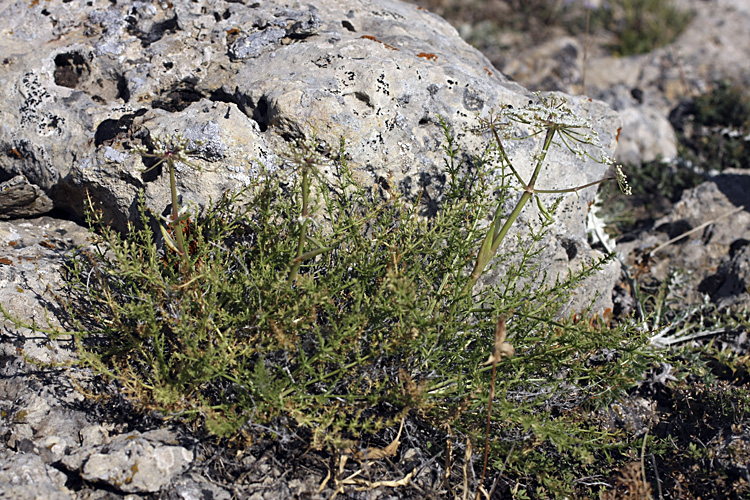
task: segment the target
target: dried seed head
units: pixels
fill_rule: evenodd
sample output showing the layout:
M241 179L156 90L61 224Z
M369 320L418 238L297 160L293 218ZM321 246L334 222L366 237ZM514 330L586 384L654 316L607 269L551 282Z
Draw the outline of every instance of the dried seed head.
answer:
M489 365L499 362L503 356L511 357L514 353L514 347L509 343L505 341L507 333L505 319L501 314L496 325L494 343L492 353L484 364Z

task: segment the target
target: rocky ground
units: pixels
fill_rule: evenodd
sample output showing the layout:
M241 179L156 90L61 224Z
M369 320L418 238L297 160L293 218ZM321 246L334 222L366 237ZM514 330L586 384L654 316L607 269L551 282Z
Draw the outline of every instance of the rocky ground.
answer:
M665 348L692 347L681 355L696 358L704 368L678 383L669 364L656 368L628 398L613 407L607 419L612 426L657 436L674 448L647 452L624 463L619 476L598 479L613 487L610 498L747 498L750 493L750 369L747 313L737 313L730 329L727 310L747 308L750 298L750 175L745 168L703 168L686 158L685 125L696 112L689 104L725 80L747 87L750 82L750 9L742 0L687 0L678 4L696 15L675 42L642 55L616 56L608 47L614 35L605 31L571 33L552 21L510 16L519 2L459 2L422 0L419 4L447 17L467 39L482 49L497 69L531 90L559 90L603 100L624 117L618 156L650 188L627 202L605 196L605 207L597 213L605 232L593 233L594 245L619 252L624 271L615 288L612 305L619 318L654 305L639 301L634 288L658 298L662 284L671 283L661 318L652 316L655 343ZM397 457L365 462L306 449L304 436L290 434L279 440L261 440L264 429L253 429L227 442L164 420L157 414L137 412L125 398L85 398L102 392L107 382L67 366L72 357L69 340L49 342L43 332L33 332L5 324L0 340L0 497L24 499L152 498L177 499L238 498L261 499L298 498L463 498L462 484L475 484L475 470L446 469L446 453L427 456L421 444L429 440L445 441L447 437L409 420L404 426ZM0 220L0 278L3 306L45 328L59 305L54 294L65 282L58 271L67 250L87 243L87 231L75 222L51 216L29 216L46 212L52 203L40 186L12 176L3 185L3 193L15 193L0 200L0 208L11 220ZM114 48L112 19L102 21L101 51ZM102 140L101 154L115 154L105 147L129 126L118 119L112 136ZM684 176L688 170L700 181L681 188L666 181ZM232 47L251 52L271 41L249 39ZM73 58L62 66L80 78L83 63ZM98 90L112 104L122 87ZM644 485L632 463L642 463L650 484ZM395 429L376 444L384 448L396 439ZM655 168L667 174L656 182L645 175ZM364 115L373 102L357 99ZM6 153L10 159L29 152L15 149ZM306 37L304 22L293 35ZM502 26L503 17L520 24ZM257 127L243 124L251 133L258 134ZM174 30L164 23L162 32ZM31 116L42 124L44 116Z

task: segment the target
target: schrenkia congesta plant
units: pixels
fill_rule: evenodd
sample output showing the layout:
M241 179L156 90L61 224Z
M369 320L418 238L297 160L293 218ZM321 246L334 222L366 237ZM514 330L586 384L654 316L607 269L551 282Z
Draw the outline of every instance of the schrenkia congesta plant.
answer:
M203 422L210 431L224 435L242 429L283 436L306 431L313 446L349 446L350 440L382 429L408 416L474 436L491 423L480 410L495 401L490 420L502 429L525 429L536 437L517 446L510 441L493 441L492 448L520 471L541 443L551 443L585 463L590 454L573 422L552 414L552 409L605 401L632 383L642 365L641 344L627 328L607 328L607 335L591 334L592 325L558 318L558 301L601 264L596 262L548 287L533 285L538 274L538 244L553 221L554 206L545 197L575 192L602 181L551 191L535 187L552 148L611 164L589 123L574 116L561 97L540 96L521 110L506 107L481 120L477 132L486 136L488 147L469 162L461 162L455 138L444 121L447 183L442 204L435 217L422 217L418 200L407 201L394 188L384 197L353 180L343 143L337 152L311 139L296 144L281 155L286 161L276 172L265 172L244 189L228 194L201 213L180 208L175 172L176 162L190 163L194 146L180 137L163 141L141 154L168 165L173 217L159 220L141 203L141 219L122 236L107 227L92 203L89 208L90 226L97 231L94 251L81 251L71 261L70 329L76 341L81 362L118 382L120 389L146 409ZM541 214L539 227L528 227L532 244L519 243L520 264L505 266L500 284L475 292L477 279L506 256L495 254L522 211L533 198ZM509 153L509 141L534 139L542 137L529 180L523 178ZM616 363L592 363L603 349L617 350ZM507 338L492 337L500 317L507 319ZM321 173L323 163L335 172L332 180ZM627 189L623 174L617 169L617 180Z

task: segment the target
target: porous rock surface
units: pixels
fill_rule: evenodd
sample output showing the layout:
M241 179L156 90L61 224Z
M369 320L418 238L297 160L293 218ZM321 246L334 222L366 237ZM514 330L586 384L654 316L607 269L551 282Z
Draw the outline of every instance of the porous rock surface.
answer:
M496 71L482 55L464 43L447 23L426 11L392 0L308 3L207 1L170 3L75 1L64 3L9 1L2 5L0 80L0 178L4 189L16 188L26 199L3 213L9 216L37 216L53 207L80 218L87 192L118 228L135 215L137 192L145 190L148 205L160 213L167 209L169 186L165 171L144 172L143 162L131 147L148 143L151 137L180 133L199 144L202 172L180 169L177 186L184 200L204 204L224 191L241 186L263 169L279 168L278 152L291 140L313 137L334 149L344 135L350 162L361 182L378 190L387 182L413 198L421 193L427 216L446 185L438 114L452 124L466 153L481 153L486 140L467 131L500 104L523 105L534 96ZM74 370L65 377L65 364L71 360L70 338L51 343L44 328L61 326L55 316L65 278L60 269L66 252L88 244L86 230L73 222L46 216L0 222L0 303L18 319L39 329L23 328L4 319L0 325L0 498L122 498L128 494L158 494L165 498L228 498L232 485L216 486L192 471L199 457L176 431L140 432L124 424L106 424L91 411L80 391L93 383L90 374ZM565 197L551 235L545 242L545 264L551 280L597 255L586 242L584 221L595 187ZM537 188L565 188L601 179L607 171L601 164L554 155ZM609 153L615 147L619 118L603 103L576 97L570 106L593 123ZM609 306L618 266L611 265L565 306L584 305L600 290L598 310ZM528 159L538 144L511 145L511 156ZM537 220L536 207L529 207L520 222ZM315 498L321 477L305 486ZM257 480L267 495L275 495L264 477ZM55 364L40 368L22 361L21 354L29 361Z

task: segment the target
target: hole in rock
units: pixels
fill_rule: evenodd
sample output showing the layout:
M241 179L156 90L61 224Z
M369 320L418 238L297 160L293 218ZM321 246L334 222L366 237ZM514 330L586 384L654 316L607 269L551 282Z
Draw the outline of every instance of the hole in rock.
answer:
M123 75L117 75L117 98L122 99L126 104L130 98L130 93L127 80Z
M54 72L54 80L57 85L75 89L85 78L89 73L89 67L84 58L80 53L74 52L58 54L54 59L56 68Z
M261 132L265 132L268 128L270 124L271 120L271 109L268 102L266 97L264 96L259 99L259 100L254 110L252 115L252 119L258 123Z
M691 224L687 220L682 219L671 222L662 224L655 228L656 231L665 232L667 233L670 239L675 238L679 236L692 229ZM688 241L688 238L683 238L683 239L676 241L675 244L683 244Z
M354 94L356 98L369 106L372 106L370 98L366 93L358 91L357 92L356 90Z
M154 23L148 31L143 31L138 27L137 22L133 17L127 18L128 23L126 30L128 33L140 39L143 47L147 47L153 43L162 39L165 34L176 32L179 28L176 14L174 17L160 22Z
M733 241L730 245L729 253L730 257L734 257L738 252L742 251L742 249L750 243L750 241L744 238L740 238Z
M119 138L123 137L129 132L135 118L146 113L146 108L142 108L131 114L126 114L117 119L104 119L97 127L94 138L96 147L103 144L110 144Z
M562 239L561 244L565 250L569 261L574 260L577 255L578 249L575 241L571 239Z
M182 111L188 107L193 103L203 99L203 94L195 89L195 82L190 80L184 80L172 89L162 93L162 97L154 100L151 104L153 108L163 109L169 112L177 112Z

